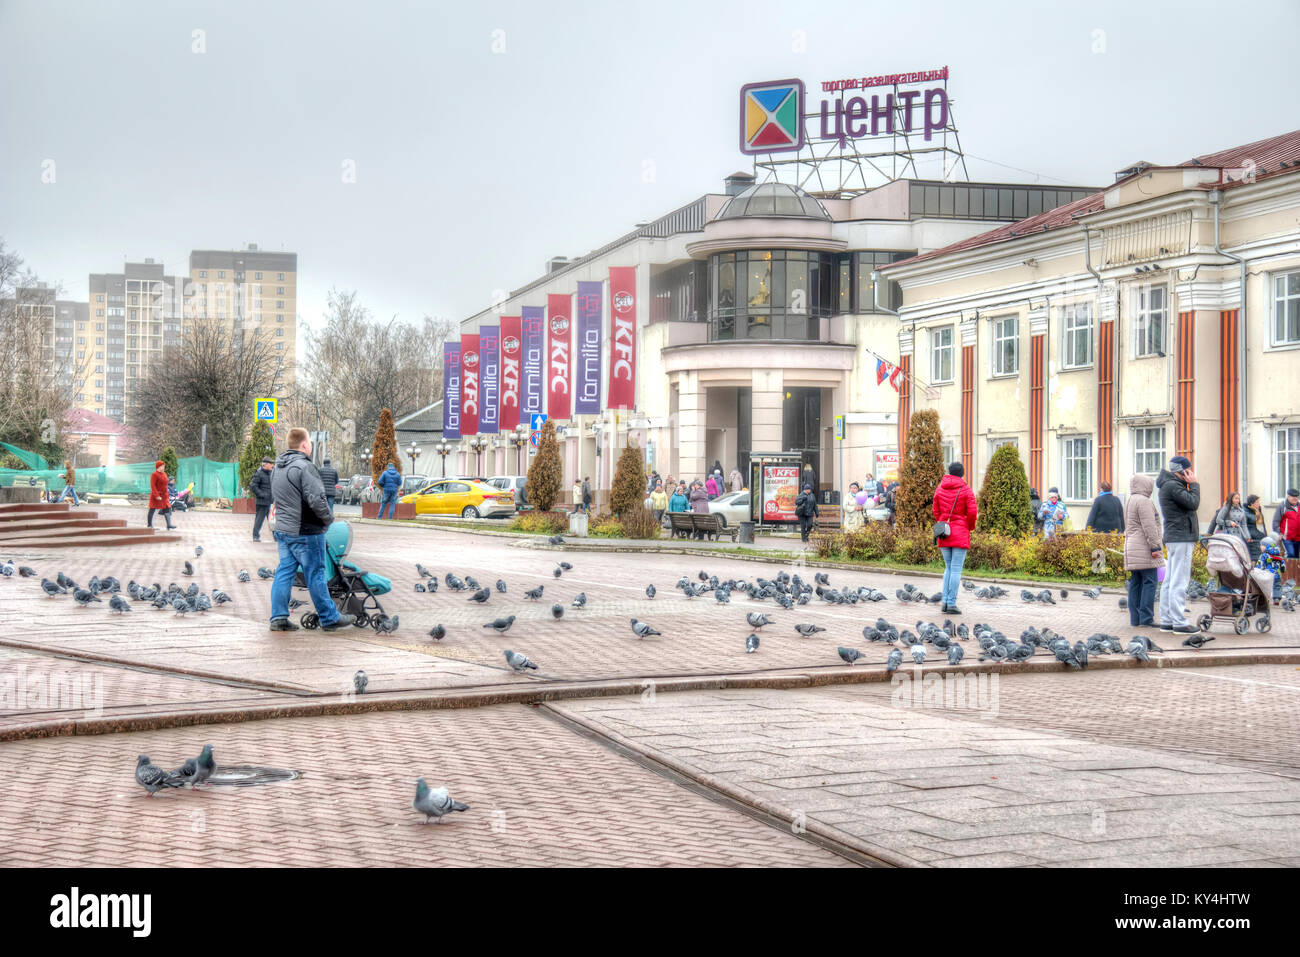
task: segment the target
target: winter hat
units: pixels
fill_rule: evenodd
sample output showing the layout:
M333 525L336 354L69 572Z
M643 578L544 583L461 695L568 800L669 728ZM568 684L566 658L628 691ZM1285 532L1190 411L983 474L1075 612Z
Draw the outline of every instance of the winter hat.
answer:
M1190 469L1192 464L1188 458L1184 456L1175 456L1170 460L1169 467L1170 472L1178 473L1186 469Z
M812 488L811 484L806 484L802 487L804 491L810 491L813 489Z
M165 465L164 461L158 459L155 463L155 468L162 467Z
M1289 488L1287 491L1287 495L1291 497L1300 497L1300 490L1293 488Z
M267 457L262 458L262 464L274 464L274 459Z

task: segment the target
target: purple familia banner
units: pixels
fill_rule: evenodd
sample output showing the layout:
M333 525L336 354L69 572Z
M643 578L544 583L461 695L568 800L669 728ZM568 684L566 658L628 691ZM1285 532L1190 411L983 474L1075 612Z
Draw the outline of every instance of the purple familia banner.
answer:
M479 344L482 390L482 404L479 421L479 433L492 434L499 431L499 408L500 330L498 326L480 327Z
M457 439L461 438L460 425L461 399L461 346L458 338L449 338L444 344L444 385L443 408L443 429L442 438L447 439Z
M524 306L521 311L523 359L523 377L521 421L527 421L530 414L543 412L543 366L545 351L544 335L545 307L530 307Z
M575 310L577 338L573 348L576 356L577 376L574 397L574 414L596 414L600 413L601 365L601 335L603 292L603 282L577 282L576 306Z

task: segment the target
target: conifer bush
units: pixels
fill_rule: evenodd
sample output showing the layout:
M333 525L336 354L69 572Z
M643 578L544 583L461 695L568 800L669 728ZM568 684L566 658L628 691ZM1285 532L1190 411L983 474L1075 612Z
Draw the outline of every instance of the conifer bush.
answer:
M978 514L976 527L978 531L1017 537L1033 531L1034 527L1027 476L1017 449L1012 445L1004 445L997 449L991 459L977 500Z
M538 452L528 470L525 492L529 505L542 512L551 512L559 498L563 476L562 467L554 422L548 418L543 427Z

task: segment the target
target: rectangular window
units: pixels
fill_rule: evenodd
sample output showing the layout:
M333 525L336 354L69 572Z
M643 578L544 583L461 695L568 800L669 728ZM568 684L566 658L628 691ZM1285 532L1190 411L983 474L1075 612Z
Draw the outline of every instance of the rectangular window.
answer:
M277 287L277 295L284 295L285 293L285 287Z
M992 351L992 376L1006 376L1018 374L1018 317L1013 316L993 320Z
M281 311L284 307L284 302L283 300L279 300L278 302L277 300L277 309L281 309ZM753 284L751 282L751 288Z
M1136 473L1157 474L1165 465L1165 427L1133 428L1135 455L1135 469Z
M1289 488L1300 488L1300 427L1283 427L1277 429L1276 450L1276 500L1281 501Z
M1065 499L1070 500L1086 500L1091 498L1092 441L1090 437L1071 437L1062 439L1063 455L1063 471L1065 479Z
M255 272L255 279L260 281L263 277L262 272Z
M277 278L279 281L283 281L286 275L282 272L277 274Z
M1064 326L1061 359L1064 368L1082 368L1092 365L1092 354L1093 332L1091 305L1085 303L1064 307Z
M932 355L931 378L931 383L946 383L954 381L954 325L931 330Z
M941 445L941 449L945 468L954 461L956 461L956 448L954 440L944 441Z
M208 271L204 270L199 272L199 277L202 278L207 278L207 272Z
M223 269L222 271L218 271L218 277L216 278L223 279L225 278L225 272Z
M285 317L281 314L280 314L276 316L277 322L283 322Z
M1273 310L1274 315L1273 332L1273 345L1279 345L1300 343L1300 271L1274 276L1274 287Z
M1134 328L1134 357L1165 356L1165 326L1167 315L1167 292L1164 286L1142 286L1137 288L1136 293Z

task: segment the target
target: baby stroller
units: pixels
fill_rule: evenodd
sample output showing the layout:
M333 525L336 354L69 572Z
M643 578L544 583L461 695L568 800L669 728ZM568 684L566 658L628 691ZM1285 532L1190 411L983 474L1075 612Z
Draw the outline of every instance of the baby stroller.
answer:
M1216 534L1202 540L1207 547L1207 569L1217 575L1221 589L1227 587L1228 591L1209 592L1208 597L1212 613L1200 616L1198 626L1202 632L1208 631L1214 622L1231 622L1237 635L1245 634L1249 630L1251 616L1259 615L1254 624L1258 633L1268 632L1272 626L1269 612L1274 577L1263 569L1253 569L1246 543L1239 536L1228 534Z
M377 630L381 622L387 620L387 616L377 596L391 592L392 582L385 577L364 571L346 558L352 543L352 530L346 521L334 521L325 532L325 575L329 593L342 613L356 616L355 626L359 628L368 625ZM304 613L300 621L303 628L314 629L319 626L319 619L315 611ZM294 583L305 587L300 571Z

